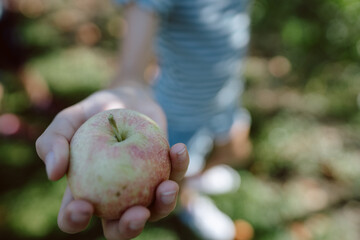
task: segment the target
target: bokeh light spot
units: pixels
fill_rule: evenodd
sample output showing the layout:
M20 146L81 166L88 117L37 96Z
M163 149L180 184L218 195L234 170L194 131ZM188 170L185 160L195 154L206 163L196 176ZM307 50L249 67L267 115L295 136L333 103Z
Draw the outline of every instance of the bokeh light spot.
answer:
M56 27L57 28L61 31L66 32L73 31L81 22L85 21L86 17L82 11L75 9L63 9L65 10L60 10L56 12L52 15L52 21Z
M235 227L236 233L235 240L249 240L253 239L254 235L254 230L251 224L244 220L236 220L235 223Z
M290 229L291 227L291 233L293 238L291 239L298 240L308 240L312 239L313 236L312 235L308 228L306 227L304 223L300 222L294 222L293 224L292 222Z
M41 0L34 0L30 1L26 0L22 0L21 2L20 0L19 8L20 12L27 17L31 18L35 18L39 17L44 13L45 9L45 5L43 1Z
M287 75L291 70L291 64L289 60L285 57L281 56L276 56L271 59L270 60L268 64L268 69L272 76L273 75L275 77L283 77Z
M20 124L20 119L14 114L8 113L0 116L0 134L8 135L12 135L19 131L21 123Z
M88 22L80 26L77 32L77 39L79 43L90 46L94 45L98 42L99 42L102 36L101 35L101 31L98 26L97 26L93 23Z

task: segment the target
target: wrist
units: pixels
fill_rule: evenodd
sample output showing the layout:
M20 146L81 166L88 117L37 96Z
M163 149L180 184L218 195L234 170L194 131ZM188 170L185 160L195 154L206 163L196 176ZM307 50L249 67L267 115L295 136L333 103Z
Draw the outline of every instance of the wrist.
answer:
M110 83L110 87L132 86L137 87L148 87L148 83L144 80L143 75L144 74L141 74L137 71L119 71L115 76L113 80Z
M112 92L118 93L122 93L128 95L134 95L143 97L147 96L152 98L153 97L152 90L150 86L150 85L145 82L137 80L125 79L127 80L118 81L110 85L109 90Z
M127 78L128 79L114 81L111 83L109 87L112 89L121 88L134 88L145 89L149 88L149 85L145 82L137 79L133 79Z

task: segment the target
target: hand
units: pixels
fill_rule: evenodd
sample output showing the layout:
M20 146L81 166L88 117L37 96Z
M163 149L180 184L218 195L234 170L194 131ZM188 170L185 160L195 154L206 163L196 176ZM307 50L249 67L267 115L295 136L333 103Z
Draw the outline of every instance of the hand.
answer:
M67 171L69 160L69 144L72 137L78 128L89 118L98 112L114 108L127 108L132 109L147 115L157 122L162 129L166 132L166 118L161 108L144 88L131 86L127 86L110 90L106 90L95 93L86 99L60 112L46 130L38 139L36 143L36 148L39 156L45 162L47 174L50 180L57 180L63 177ZM135 206L130 208L123 214L119 220L106 220L102 219L104 234L107 239L129 239L135 237L140 234L147 220L156 221L168 215L175 208L179 187L178 183L182 180L186 171L189 161L188 153L184 144L178 143L173 146L170 150L170 157L172 164L170 179L161 183L156 190L155 199L154 203L148 208L141 206ZM68 233L75 233L84 230L87 226L94 212L94 208L90 203L83 200L74 200L69 188L67 188L64 195L58 218L58 224L61 230Z

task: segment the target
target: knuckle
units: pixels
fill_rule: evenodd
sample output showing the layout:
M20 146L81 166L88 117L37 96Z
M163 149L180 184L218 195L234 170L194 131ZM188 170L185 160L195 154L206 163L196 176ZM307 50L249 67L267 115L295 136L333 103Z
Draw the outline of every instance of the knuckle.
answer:
M69 116L65 111L67 110L64 110L58 114L54 119L53 124L53 133L63 136L69 140L70 136L77 130L73 123L72 122L69 118Z
M55 117L53 121L53 123L57 123L57 125L62 124L67 121L65 120L67 119L66 117L67 113L66 115L66 110L62 110L62 111L58 113Z

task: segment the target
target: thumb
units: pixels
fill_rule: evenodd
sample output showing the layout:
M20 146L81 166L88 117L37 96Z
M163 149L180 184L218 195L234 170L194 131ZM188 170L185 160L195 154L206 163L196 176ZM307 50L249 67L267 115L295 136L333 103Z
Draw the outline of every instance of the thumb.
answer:
M41 136L37 139L36 144L36 149L39 156L44 162L46 166L47 175L50 180L57 180L61 178L66 172L68 167L69 155L69 144L74 134L80 126L84 123L86 119L81 106L78 104L70 107L62 111L56 116L52 122Z

